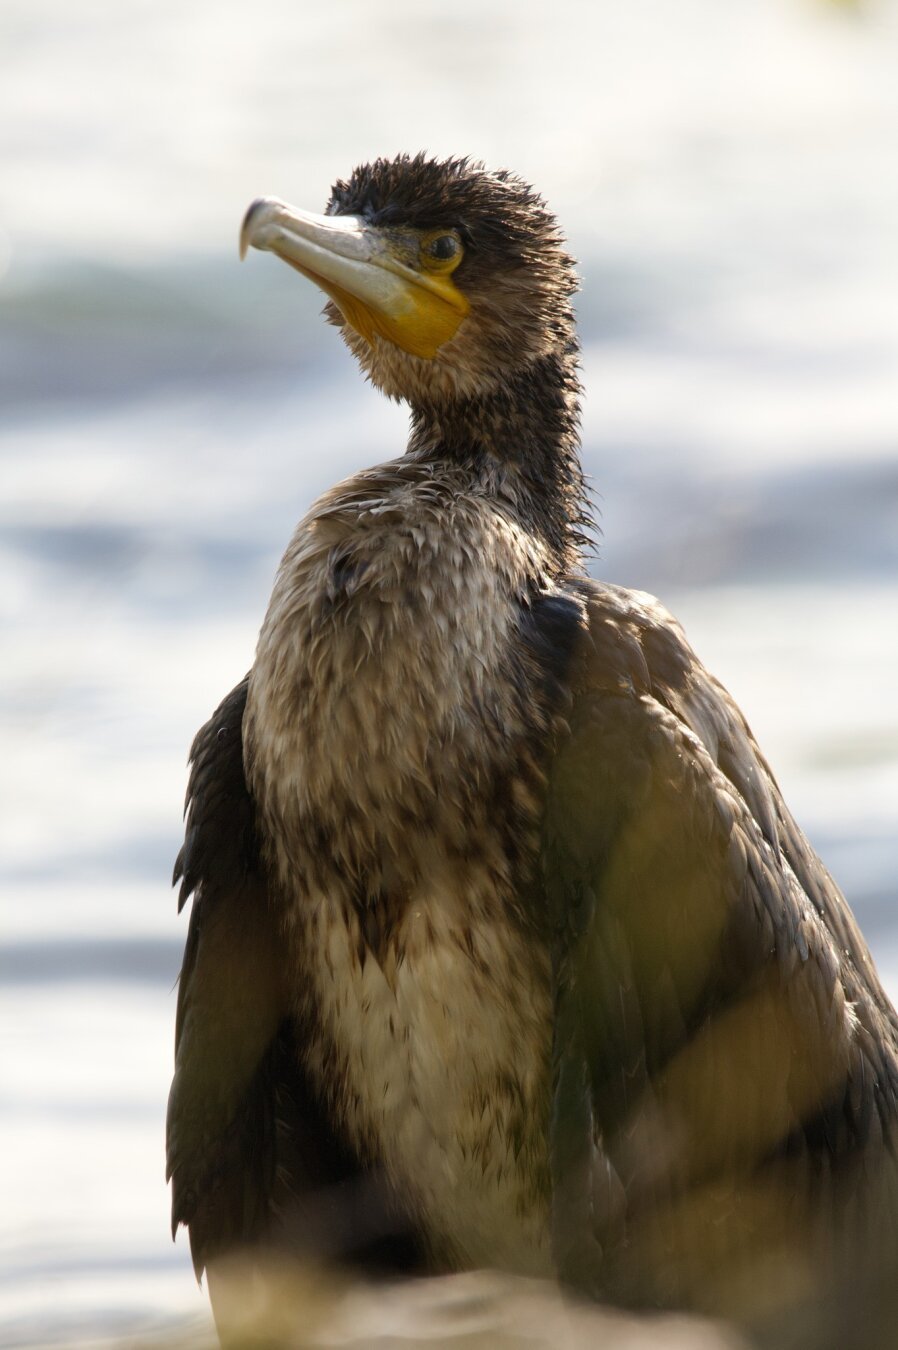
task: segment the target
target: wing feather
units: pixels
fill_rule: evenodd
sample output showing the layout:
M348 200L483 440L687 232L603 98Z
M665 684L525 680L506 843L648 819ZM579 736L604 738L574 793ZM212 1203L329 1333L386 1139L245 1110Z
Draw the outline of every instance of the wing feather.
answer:
M275 1132L270 1110L275 1088L273 1076L281 1026L287 1012L282 973L281 944L256 837L252 804L243 773L241 730L247 680L233 689L195 739L191 752L185 843L175 865L174 882L180 881L179 910L194 895L179 985L175 1045L175 1072L169 1099L167 1131L167 1172L172 1184L172 1225L187 1224L198 1275L214 1253L256 1238L263 1227L275 1168Z
M554 1227L558 1260L577 1283L590 1283L571 1256L573 1228L605 1252L596 1288L619 1297L710 1303L752 1263L777 1251L805 1262L849 1209L869 1214L881 1199L858 1197L860 1177L895 1186L894 1148L898 1110L898 1032L896 1020L847 904L794 823L744 719L726 691L704 671L676 624L653 599L594 583L578 585L587 618L570 665L571 707L550 771L543 849L544 878L552 923L555 991L553 1158L590 1156L592 1232L582 1233L583 1203L556 1170ZM586 1080L590 1086L589 1111L569 1087ZM860 1230L846 1227L842 1251Z

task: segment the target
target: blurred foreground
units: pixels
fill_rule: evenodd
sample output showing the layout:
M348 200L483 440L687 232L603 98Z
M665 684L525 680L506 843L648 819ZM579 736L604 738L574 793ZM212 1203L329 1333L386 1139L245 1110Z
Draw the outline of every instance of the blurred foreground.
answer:
M299 1280L295 1269L269 1273L267 1281L236 1282L231 1307L220 1325L224 1346L268 1345L291 1350L323 1350L327 1347L392 1350L423 1346L439 1350L633 1350L748 1350L740 1336L718 1325L684 1317L642 1317L574 1304L562 1298L551 1285L484 1272L381 1286L347 1283L311 1268ZM184 1350L204 1342L185 1339Z
M569 1303L548 1285L485 1272L386 1286L347 1283L328 1273L311 1269L300 1275L295 1272L241 1290L228 1321L221 1329L222 1344L230 1350L262 1350L408 1350L425 1346L432 1350L605 1350L750 1350L747 1342L736 1332L718 1324L684 1316L639 1316ZM160 1335L112 1342L94 1340L71 1343L88 1350L217 1350L219 1338L209 1329L187 1320Z
M750 1339L723 1323L685 1315L639 1314L574 1302L547 1283L484 1272L415 1281L373 1285L337 1276L333 1271L313 1267L269 1268L265 1277L241 1277L238 1269L228 1272L235 1282L219 1328L225 1350L263 1346L275 1350L402 1350L425 1346L437 1350L762 1350L893 1350L898 1340L898 1294L893 1290L860 1291L851 1308L823 1304ZM216 1350L219 1340L209 1327L186 1321L160 1336L88 1344L123 1350Z

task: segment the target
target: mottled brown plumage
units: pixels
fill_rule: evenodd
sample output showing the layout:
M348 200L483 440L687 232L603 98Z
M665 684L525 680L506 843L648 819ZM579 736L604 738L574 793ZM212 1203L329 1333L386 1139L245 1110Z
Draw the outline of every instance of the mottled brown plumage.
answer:
M347 229L333 237L376 297L398 274L415 304L450 304L466 316L430 358L403 346L346 321L345 264L328 288L330 315L371 380L412 407L412 432L404 457L339 484L310 508L283 557L252 670L198 735L192 753L187 837L175 872L194 901L179 997L176 1070L168 1115L174 1225L187 1224L198 1271L245 1245L266 1243L398 1266L446 1270L488 1264L559 1277L584 1292L652 1306L686 1303L761 1321L770 1308L794 1307L892 1251L898 1061L896 1020L847 905L796 826L741 714L655 600L585 579L579 557L587 520L578 454L578 383L572 265L552 215L526 184L462 160L438 163L421 157L375 162L335 187L328 213ZM248 214L244 235L319 280L318 255L290 233L309 229L327 252L328 224L264 201ZM415 276L453 253L450 283Z

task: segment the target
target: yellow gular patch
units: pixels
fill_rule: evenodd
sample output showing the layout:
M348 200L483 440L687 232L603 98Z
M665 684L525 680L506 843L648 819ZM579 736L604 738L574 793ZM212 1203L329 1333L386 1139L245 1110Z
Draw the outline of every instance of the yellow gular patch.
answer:
M470 308L469 302L449 276L422 275L421 280L391 272L396 284L388 308L375 305L351 293L334 281L287 257L289 265L315 283L336 303L348 324L372 345L376 334L410 354L426 359L433 359L440 348L453 337Z
M337 304L349 324L371 344L376 334L411 354L426 359L433 359L440 348L453 337L470 308L469 302L449 278L429 278L422 284L409 280L405 282L400 301L387 312L375 308L331 283L319 282Z

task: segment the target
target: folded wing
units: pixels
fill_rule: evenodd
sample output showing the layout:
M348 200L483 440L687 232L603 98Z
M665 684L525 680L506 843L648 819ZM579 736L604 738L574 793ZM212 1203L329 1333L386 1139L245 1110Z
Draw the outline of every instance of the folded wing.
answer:
M585 614L572 659L569 725L551 767L542 861L552 924L555 1003L552 1147L555 1252L561 1270L575 1285L630 1301L690 1303L730 1312L757 1295L759 1271L773 1264L786 1283L823 1271L835 1255L894 1242L895 1142L898 1113L898 1036L895 1018L847 904L789 816L772 776L734 702L701 666L676 624L651 598L588 582L578 588Z

